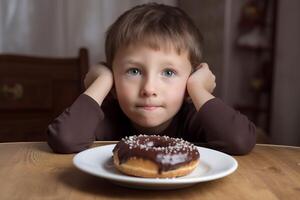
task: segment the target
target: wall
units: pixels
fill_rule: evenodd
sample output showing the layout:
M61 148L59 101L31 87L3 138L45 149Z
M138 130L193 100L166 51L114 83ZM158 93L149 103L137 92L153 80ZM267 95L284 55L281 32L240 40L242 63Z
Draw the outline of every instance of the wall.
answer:
M177 5L177 0L100 0L79 0L75 1L69 0L54 0L48 1L30 0L18 1L0 0L0 53L24 54L31 55L51 57L72 57L77 55L79 47L84 47L88 48L90 61L92 65L105 60L104 43L105 33L108 27L115 21L118 16L126 10L136 5L151 2L163 3L173 5Z
M249 88L249 82L255 72L257 64L257 55L253 52L237 49L235 45L235 39L237 36L237 25L241 7L246 1L232 0L204 0L200 1L186 0L179 0L179 6L187 12L193 19L204 35L205 43L205 50L204 54L205 60L209 63L217 77L217 89L216 96L221 97L224 101L230 105L241 104L248 104L251 100L251 94ZM275 51L275 59L271 116L271 125L269 134L272 143L300 146L300 68L299 64L300 52L300 1L296 0L291 0L287 1L278 1L278 10Z
M256 62L256 55L247 51L242 51L236 48L235 41L237 34L237 26L239 18L241 6L242 6L244 2L237 0L204 0L200 1L188 0L179 0L179 6L189 14L201 31L204 37L204 60L209 64L217 78L217 86L215 91L215 95L223 99L227 103L232 106L238 104L249 104L251 101L251 96L249 93L249 82L251 77L255 70Z
M300 146L300 66L299 62L300 54L300 22L299 24L300 16L300 1L296 0L291 0L287 1L278 1L279 5L278 15L277 32L276 44L277 46L276 50L274 86L272 111L271 126L271 132L272 142L280 144L296 145Z
M215 95L221 96L222 89L221 85L223 79L222 72L224 68L223 61L224 52L223 48L224 26L224 11L225 2L217 0L202 1L186 0L181 0L178 2L178 6L187 12L187 13L193 20L200 30L204 38L204 57L203 61L208 63L213 72L216 76L217 86L215 90Z

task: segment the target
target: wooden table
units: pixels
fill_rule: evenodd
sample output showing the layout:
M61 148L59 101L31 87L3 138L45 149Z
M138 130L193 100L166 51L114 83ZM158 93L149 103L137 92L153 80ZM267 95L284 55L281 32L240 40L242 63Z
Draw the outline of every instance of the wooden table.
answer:
M251 153L245 156L236 156L239 166L237 170L232 174L226 177L213 181L200 183L190 187L176 190L158 191L129 189L115 185L106 180L82 172L73 166L72 161L74 154L64 155L52 153L47 144L42 142L35 142L31 143L0 143L0 199L52 199L58 200L75 199L167 199L186 199L190 200L199 199L261 199L297 199L300 195L300 148L295 147L264 145L257 145ZM107 144L109 142L96 142L95 146Z

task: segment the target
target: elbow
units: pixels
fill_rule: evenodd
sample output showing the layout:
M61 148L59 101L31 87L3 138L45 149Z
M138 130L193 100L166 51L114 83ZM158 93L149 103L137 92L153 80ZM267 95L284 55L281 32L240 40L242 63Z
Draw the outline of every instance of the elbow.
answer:
M63 154L68 154L75 153L79 152L88 148L88 145L79 145L74 143L74 141L72 141L72 138L66 137L70 134L62 134L63 132L59 133L61 134L54 133L56 132L51 131L51 124L48 128L47 132L48 138L47 140L48 144L53 151L53 152Z
M256 143L256 129L254 124L250 123L248 127L242 131L236 131L236 137L232 140L230 145L231 147L231 154L236 155L245 155L251 152L254 147Z
M48 144L53 151L54 153L67 154L79 152L75 150L72 144L68 141L61 138L49 138L48 140Z
M245 155L251 152L255 145L255 142L251 141L243 141L242 139L240 140L234 141L230 144L231 148L230 147L231 151L230 153L233 155Z

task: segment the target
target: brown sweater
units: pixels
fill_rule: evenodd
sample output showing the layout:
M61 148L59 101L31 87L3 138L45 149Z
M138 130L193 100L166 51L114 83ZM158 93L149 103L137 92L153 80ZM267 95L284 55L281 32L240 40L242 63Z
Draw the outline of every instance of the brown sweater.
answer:
M202 146L215 149L229 154L240 155L250 152L254 146L256 141L256 136L255 125L251 122L243 115L225 104L219 98L214 98L205 103L198 112L192 103L185 102L179 111L173 118L170 124L162 130L150 130L152 134L167 135L173 137L179 137ZM83 94L78 97L76 101L51 123L48 127L47 133L49 146L57 153L72 153L81 151L88 148L95 140L118 140L125 136L137 134L149 134L136 129L122 111L116 100L107 100L101 107L89 96Z

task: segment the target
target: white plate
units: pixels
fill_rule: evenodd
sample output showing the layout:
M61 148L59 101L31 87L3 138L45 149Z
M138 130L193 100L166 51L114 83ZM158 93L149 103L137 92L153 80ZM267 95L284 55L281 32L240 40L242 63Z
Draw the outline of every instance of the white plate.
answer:
M232 173L237 169L238 163L234 158L224 153L206 148L198 147L200 154L200 162L196 169L193 172L186 176L175 178L169 178L165 179L161 178L142 178L124 175L115 169L112 158L112 151L115 145L107 145L89 149L76 154L73 160L74 165L84 172L107 179L116 184L132 188L149 189L171 189L187 187L200 182L208 181L224 177Z

